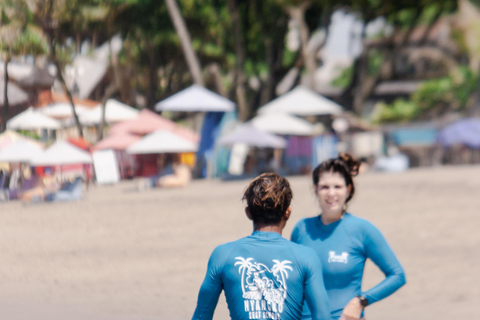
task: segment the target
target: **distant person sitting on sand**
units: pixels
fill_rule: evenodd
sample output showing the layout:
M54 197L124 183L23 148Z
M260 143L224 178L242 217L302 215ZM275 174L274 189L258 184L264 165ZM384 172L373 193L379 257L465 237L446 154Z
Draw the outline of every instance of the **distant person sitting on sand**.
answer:
M291 213L290 204L293 195L288 181L275 173L265 173L254 179L247 188L243 197L247 205L245 212L248 218L253 221L253 233L249 236L218 246L211 254L206 275L199 292L197 306L192 319L212 319L221 291L224 291L231 319L235 320L258 319L272 319L287 320L300 319L302 306L305 299L312 311L313 318L319 320L330 320L328 301L323 283L322 268L320 261L312 249L291 242L281 236L282 231Z
M52 173L51 169L45 169L45 175L43 178L35 175L36 174L29 169L24 169L24 180L22 186L23 191L19 193L18 198L25 202L43 201L46 195L55 192L61 187L56 178ZM31 188L25 188L23 184L28 183L31 185Z
M191 170L188 166L181 163L180 164L179 155L175 155L173 158L173 163L171 166L172 173L163 175L158 179L157 184L158 187L167 188L186 187L191 180L192 175Z

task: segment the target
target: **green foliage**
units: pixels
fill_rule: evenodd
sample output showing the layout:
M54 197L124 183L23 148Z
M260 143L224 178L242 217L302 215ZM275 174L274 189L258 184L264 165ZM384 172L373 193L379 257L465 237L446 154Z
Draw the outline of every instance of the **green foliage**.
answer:
M420 88L412 95L411 100L397 99L392 104L378 103L372 116L372 121L378 123L399 122L403 122L431 116L438 116L449 111L463 111L468 107L472 96L478 87L478 76L466 66L460 66L449 75L441 78L429 80L422 84Z
M417 117L419 113L419 110L416 104L412 101L401 99L396 99L392 104L378 103L375 107L374 111L372 115L372 122L378 124L382 123L405 122L411 121Z
M369 76L373 76L377 74L380 70L384 59L383 53L379 51L375 50L369 54L368 67L368 74Z
M297 53L289 50L288 48L285 48L283 56L282 65L282 66L286 67L290 67L294 63L297 58Z
M417 104L423 113L433 111L437 113L449 108L455 110L462 110L466 108L473 93L477 88L478 84L478 76L466 66L461 66L455 70L448 76L442 78L429 80L422 85L416 93L412 96L412 100Z
M353 74L353 67L352 65L342 70L341 74L338 77L332 81L331 85L335 87L343 88L347 88L350 84L352 80Z

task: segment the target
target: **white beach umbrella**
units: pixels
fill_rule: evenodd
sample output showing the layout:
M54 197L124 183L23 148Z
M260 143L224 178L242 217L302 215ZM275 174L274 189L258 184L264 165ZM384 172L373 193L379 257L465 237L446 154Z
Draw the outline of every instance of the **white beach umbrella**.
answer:
M261 107L258 111L259 114L272 113L288 113L302 116L338 114L342 113L343 109L341 106L334 102L303 86L298 86L294 89L286 93L272 101Z
M40 155L32 160L32 165L37 166L50 166L57 165L80 164L85 164L92 163L92 159L91 155L87 152L81 149L76 147L71 144L64 141L55 143L46 150Z
M61 129L61 123L55 119L49 117L39 112L34 110L33 108L30 108L25 111L10 119L7 123L7 128L15 130L25 130L48 129Z
M223 136L218 140L218 144L223 145L229 145L231 146L238 143L242 143L251 146L266 148L285 148L287 144L286 140L280 137L274 135L270 133L260 130L254 126L250 123L246 123L239 126L231 132Z
M43 152L42 148L25 140L19 140L7 146L0 151L0 162L31 162L35 158L40 156Z
M235 103L226 98L198 85L193 85L181 91L162 101L158 102L155 106L155 111L180 111L184 112L203 111L208 111L229 112L235 110Z
M106 101L105 119L107 123L111 123L129 120L137 118L139 113L139 110L113 99L110 99ZM100 104L91 110L80 115L80 122L83 124L97 124L101 123L102 117L102 105Z
M184 138L172 132L163 130L159 130L144 137L139 141L127 148L127 153L134 154L144 154L167 153L175 153L192 152L196 152L198 148L198 144Z
M314 126L305 120L289 114L277 113L268 113L257 116L251 120L252 125L261 130L276 134L285 135L292 135L305 136L312 135L314 130Z
M59 103L54 103L38 109L39 111L48 116L56 118L68 118L73 117L73 113L72 108L70 103L64 102L57 102ZM84 113L89 111L89 108L81 104L74 104L77 115L80 115Z

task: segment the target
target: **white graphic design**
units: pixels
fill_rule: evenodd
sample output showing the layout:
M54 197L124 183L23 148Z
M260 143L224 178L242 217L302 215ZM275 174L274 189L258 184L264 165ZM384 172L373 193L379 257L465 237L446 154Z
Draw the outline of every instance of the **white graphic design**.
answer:
M239 266L239 273L241 273L241 282L244 301L244 309L249 315L249 319L280 319L280 316L283 311L283 307L284 301L287 295L287 288L286 279L288 279L288 270L294 270L288 265L293 262L286 260L282 261L276 260L272 260L274 264L271 270L264 264L254 262L253 258L236 257L237 261L234 266Z
M335 251L330 251L329 254L328 262L330 263L333 262L347 263L348 261L348 253L344 252L341 253L341 255L335 255Z

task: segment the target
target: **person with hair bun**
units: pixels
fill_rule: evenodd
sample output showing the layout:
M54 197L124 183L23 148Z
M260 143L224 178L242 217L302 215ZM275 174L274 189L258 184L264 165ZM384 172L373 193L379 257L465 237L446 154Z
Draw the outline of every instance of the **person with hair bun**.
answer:
M301 220L297 223L292 232L291 240L296 243L304 245L313 249L319 257L323 268L323 278L329 299L332 319L350 320L363 318L364 308L388 296L405 284L405 275L402 267L380 231L368 221L354 216L347 212L347 204L352 198L355 192L353 177L357 175L360 163L348 154L342 154L337 158L328 160L323 162L313 170L313 186L318 199L321 212L318 216ZM361 289L365 262L367 258L372 260L381 270L385 274L386 278L375 286L365 291ZM312 319L309 306L304 305L301 319Z
M265 173L254 179L245 190L243 199L246 203L245 213L249 219L253 221L253 233L249 236L218 246L210 256L206 275L199 292L197 306L192 319L212 319L221 291L224 290L231 320L262 319L293 320L301 317L302 306L305 300L311 311L311 318L319 320L330 320L330 315L327 295L323 282L321 262L312 249L291 242L281 236L282 232L291 213L290 205L293 195L288 180L275 173Z

